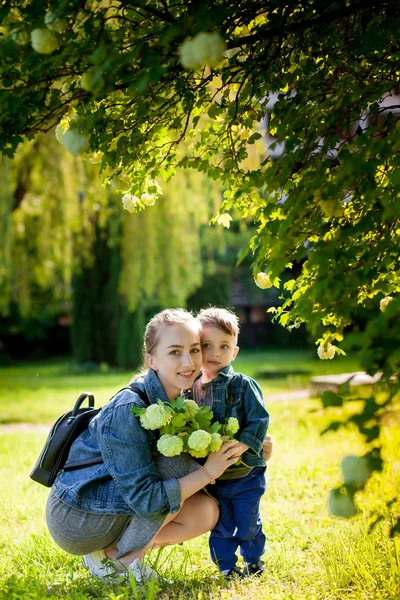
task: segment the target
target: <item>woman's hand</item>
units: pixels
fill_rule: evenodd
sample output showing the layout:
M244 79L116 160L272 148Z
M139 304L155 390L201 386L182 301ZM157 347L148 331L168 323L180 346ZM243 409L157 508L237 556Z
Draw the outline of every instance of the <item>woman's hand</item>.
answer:
M207 460L204 466L209 474L215 479L219 477L226 469L237 461L237 455L234 449L238 442L232 441L223 444L219 450L208 455Z

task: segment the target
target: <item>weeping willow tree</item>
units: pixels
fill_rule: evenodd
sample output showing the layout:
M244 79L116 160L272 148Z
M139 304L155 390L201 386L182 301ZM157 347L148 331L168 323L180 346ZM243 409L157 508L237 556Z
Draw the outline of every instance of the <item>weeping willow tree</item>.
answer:
M190 171L180 171L164 188L163 195L152 210L131 214L120 209L120 195L109 185L103 185L98 173L98 165L75 157L64 150L52 135L45 135L23 145L12 162L6 158L1 164L1 213L2 231L0 253L0 305L2 314L6 315L13 301L24 318L45 310L49 314L72 313L71 336L73 355L79 363L91 361L134 367L140 359L141 340L146 312L173 305L185 305L188 296L201 285L203 276L200 229L218 208L219 194L217 187L200 174Z

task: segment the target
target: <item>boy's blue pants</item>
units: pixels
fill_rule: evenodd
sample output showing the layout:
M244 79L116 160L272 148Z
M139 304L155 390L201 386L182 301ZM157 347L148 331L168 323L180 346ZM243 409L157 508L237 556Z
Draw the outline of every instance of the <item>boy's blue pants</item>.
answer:
M210 493L219 501L220 516L215 528L210 532L209 543L210 551L212 560L216 563L221 571L230 570L235 566L237 561L236 550L240 546L240 552L246 563L258 562L265 550L265 536L263 532L259 508L260 500L266 489L265 467L255 467L250 474L240 479L217 481L215 485L210 486Z

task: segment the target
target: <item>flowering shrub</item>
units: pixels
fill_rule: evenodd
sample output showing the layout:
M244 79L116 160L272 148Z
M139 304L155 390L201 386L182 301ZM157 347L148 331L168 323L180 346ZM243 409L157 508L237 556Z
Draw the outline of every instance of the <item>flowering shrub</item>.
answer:
M75 156L77 156L87 151L89 147L89 142L86 136L82 133L76 129L70 128L63 134L61 138L61 142L65 148Z
M200 32L192 39L188 39L184 41L180 49L180 60L183 67L188 70L203 68L206 64L214 68L221 60L226 47L225 43L218 32Z
M380 308L381 312L385 312L386 309L388 305L393 299L391 296L387 296L380 300Z
M176 456L185 451L195 458L205 458L209 453L219 450L224 442L233 439L234 434L239 431L239 421L233 417L226 419L224 425L216 421L212 422L213 414L208 406L199 407L194 400L179 397L169 403L164 403L160 400L146 408L132 407L131 412L140 419L141 426L147 430L159 430L161 435L157 443L157 450L165 456Z
M43 28L36 28L31 33L31 44L34 50L39 53L44 54L50 54L56 50L59 45L57 36L51 31L47 29Z
M256 277L255 281L257 286L262 289L267 289L273 286L267 273L263 272L259 272Z
M336 349L333 345L329 343L325 344L325 345L321 343L318 348L317 352L320 359L325 360L329 359L333 359L335 355Z

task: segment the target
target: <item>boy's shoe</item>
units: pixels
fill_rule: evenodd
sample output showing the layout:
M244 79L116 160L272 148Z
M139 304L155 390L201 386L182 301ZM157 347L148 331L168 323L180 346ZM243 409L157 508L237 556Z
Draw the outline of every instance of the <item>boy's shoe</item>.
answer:
M223 571L221 572L227 579L231 579L234 577L240 578L244 578L245 576L243 572L241 571L239 567L236 566L227 571Z
M259 560L259 561L252 563L245 563L243 573L245 577L254 576L259 576L266 572L266 570L264 567L263 561Z
M116 568L108 558L104 550L102 550L87 554L82 556L82 562L84 567L89 570L90 574L95 577L102 579L107 578L115 578L120 576Z
M148 582L153 579L160 579L159 575L155 571L149 567L142 561L136 557L128 567L128 571L135 579L138 585L141 585Z

